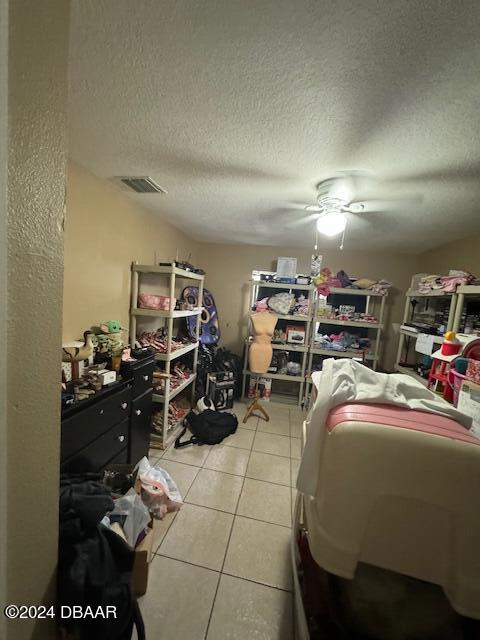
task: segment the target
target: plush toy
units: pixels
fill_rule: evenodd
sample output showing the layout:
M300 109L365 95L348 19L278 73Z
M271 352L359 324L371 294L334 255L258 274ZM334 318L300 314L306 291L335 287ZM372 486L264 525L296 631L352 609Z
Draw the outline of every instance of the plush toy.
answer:
M327 283L331 279L332 275L331 271L327 266L321 269L319 274L313 277L312 281L320 295L328 296L330 292L330 289Z
M118 321L114 320L110 320L100 325L101 332L105 334L119 333L123 330L126 330L120 325L122 324Z
M108 357L121 355L125 345L122 334L125 329L124 329L119 321L113 320L109 320L97 327L92 327L95 334L95 338L94 340L97 353Z

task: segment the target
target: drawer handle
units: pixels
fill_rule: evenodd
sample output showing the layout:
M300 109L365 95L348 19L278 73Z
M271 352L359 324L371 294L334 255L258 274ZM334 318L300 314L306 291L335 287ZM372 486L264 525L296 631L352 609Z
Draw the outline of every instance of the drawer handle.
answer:
M119 434L118 439L120 442L124 442L125 441L125 437L124 435L120 435Z
M128 406L128 403L127 402L123 402L121 405L121 408L125 410Z
M149 378L149 377L148 375L144 375L142 376L144 380L145 381L147 382Z
M141 415L142 411L140 409L136 409L138 410L135 410L135 414L138 416Z

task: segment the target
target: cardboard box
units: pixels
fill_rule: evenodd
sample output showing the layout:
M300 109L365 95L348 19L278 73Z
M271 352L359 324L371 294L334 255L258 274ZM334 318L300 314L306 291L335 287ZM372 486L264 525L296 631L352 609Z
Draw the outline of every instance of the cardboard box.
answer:
M148 526L149 530L142 542L134 549L134 560L132 574L132 589L135 596L140 596L145 594L147 590L148 584L149 565L153 557L154 542L155 536L155 525L156 521L152 518Z
M139 545L134 550L134 559L132 571L132 589L135 596L140 596L146 593L148 585L148 581L149 565L154 556L153 550L159 545L154 544L158 536L158 525L159 521L151 518L148 526L148 531L146 535ZM126 464L114 464L108 466L106 469L128 474L133 472L134 466ZM141 492L141 483L137 476L134 487L139 496ZM119 524L116 528L117 533L125 539L122 528Z
M105 386L113 383L116 381L116 377L117 375L115 371L105 370L101 370L98 372L98 376L101 380L102 384L102 386Z
M287 325L286 330L286 339L287 343L293 344L304 345L306 336L304 327L300 327L289 325Z

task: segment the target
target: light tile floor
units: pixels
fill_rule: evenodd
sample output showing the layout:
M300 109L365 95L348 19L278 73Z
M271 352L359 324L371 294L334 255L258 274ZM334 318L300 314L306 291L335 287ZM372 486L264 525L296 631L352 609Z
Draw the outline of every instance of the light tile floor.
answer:
M299 463L302 414L297 407L273 403L269 406L270 422L252 418L243 426L245 404L237 403L235 407L240 428L221 445L150 451L150 462L167 470L175 480L184 498L184 504L179 512L169 515L161 522L159 544L150 568L148 592L140 601L148 637L157 640L290 640L294 638L291 564L289 550L293 502L296 494L295 486Z

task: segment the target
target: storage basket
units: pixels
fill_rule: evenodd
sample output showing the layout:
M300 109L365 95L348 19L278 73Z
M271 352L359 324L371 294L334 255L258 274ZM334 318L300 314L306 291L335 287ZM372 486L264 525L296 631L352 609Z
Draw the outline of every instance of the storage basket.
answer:
M168 311L174 311L176 303L176 298L172 298L164 296L145 293L143 293L138 295L138 304L139 308L148 309Z

